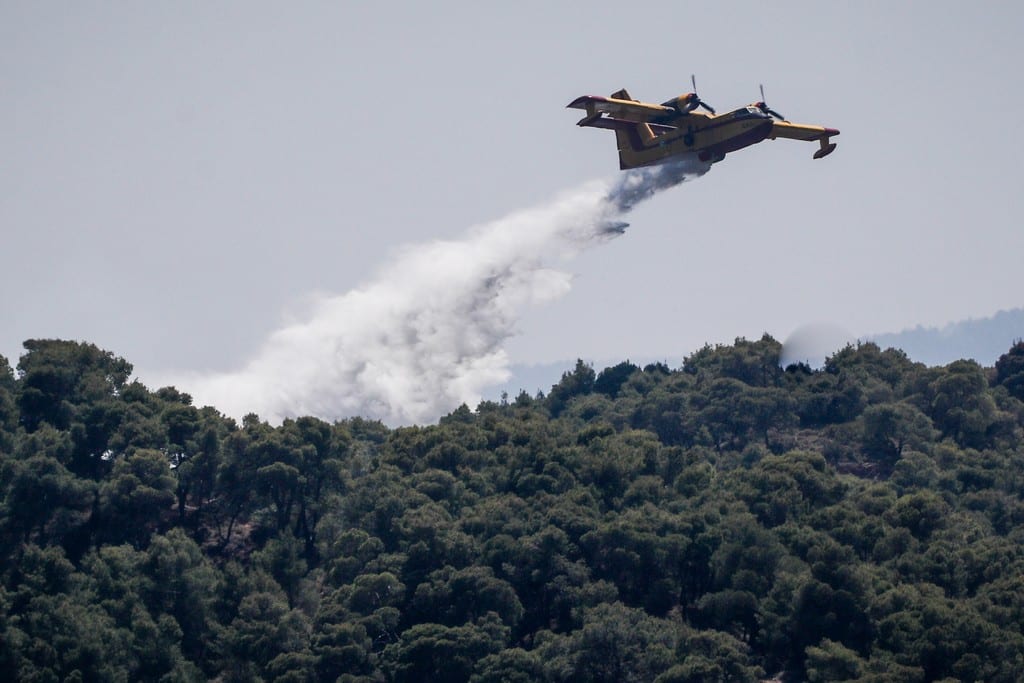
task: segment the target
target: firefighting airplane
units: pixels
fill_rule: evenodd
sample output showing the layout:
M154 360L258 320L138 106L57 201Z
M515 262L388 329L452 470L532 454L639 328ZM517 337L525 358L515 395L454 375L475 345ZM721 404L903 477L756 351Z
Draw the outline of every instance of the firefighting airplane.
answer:
M576 123L580 126L615 130L621 170L663 163L680 154L695 153L702 161L714 163L723 160L726 154L755 144L767 139L783 138L821 142L812 158L819 159L831 153L837 147L829 138L840 134L839 130L820 126L791 123L765 103L763 85L761 89L762 101L719 115L696 94L695 78L690 77L695 90L657 105L634 100L623 88L609 97L582 96L570 103L567 107L585 110L587 115Z

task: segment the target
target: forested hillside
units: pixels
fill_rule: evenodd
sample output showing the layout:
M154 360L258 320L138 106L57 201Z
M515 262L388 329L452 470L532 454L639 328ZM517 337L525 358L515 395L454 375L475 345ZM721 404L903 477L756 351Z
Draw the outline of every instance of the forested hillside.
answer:
M357 418L333 424L306 417L272 427L251 415L238 424L172 388L153 390L131 381L132 365L89 344L30 340L15 370L0 357L0 679L15 681L593 681L757 681L781 674L790 681L1020 681L1024 661L1024 343L1017 343L990 369L965 360L931 369L869 343L839 351L821 370L778 366L780 344L767 337L692 353L679 369L623 363L597 372L580 362L546 394L460 408L435 425L395 429Z
M944 326L927 328L920 326L895 333L868 335L868 339L883 347L893 346L904 350L912 359L931 365L945 364L959 358L971 358L983 364L991 364L1004 353L1008 344L1024 335L1024 308L1016 308L1008 310L1002 310L989 317L957 321Z

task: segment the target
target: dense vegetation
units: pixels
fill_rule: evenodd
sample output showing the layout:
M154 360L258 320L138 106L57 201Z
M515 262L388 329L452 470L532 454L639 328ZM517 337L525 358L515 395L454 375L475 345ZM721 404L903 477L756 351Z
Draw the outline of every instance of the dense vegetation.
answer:
M333 424L308 417L275 428L250 415L239 424L170 387L152 391L130 380L132 365L89 344L31 340L15 371L0 357L0 679L29 681L167 680L280 681L755 681L781 673L796 681L1019 681L1024 661L1024 344L1018 343L991 369L966 360L931 369L869 343L841 350L818 372L804 366L778 367L780 344L769 337L696 351L678 370L625 363L596 372L581 362L546 394L456 410L436 425L395 429L357 418Z

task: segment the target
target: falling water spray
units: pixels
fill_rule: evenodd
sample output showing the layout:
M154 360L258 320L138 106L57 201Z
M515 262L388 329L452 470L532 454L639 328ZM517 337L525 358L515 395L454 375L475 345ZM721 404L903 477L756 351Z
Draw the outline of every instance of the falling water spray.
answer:
M562 296L570 290L571 276L553 266L580 252L622 234L628 224L620 219L641 202L663 190L707 172L708 165L690 156L668 164L625 172L615 183L591 182L543 204L470 229L462 239L406 245L372 280L346 293L318 299L306 321L277 329L241 369L231 372L175 376L171 383L192 394L197 405L211 405L236 418L252 412L274 423L289 417L311 415L330 420L360 415L393 425L430 422L464 403L476 406L483 390L509 379L509 359L502 344L513 335L523 309Z

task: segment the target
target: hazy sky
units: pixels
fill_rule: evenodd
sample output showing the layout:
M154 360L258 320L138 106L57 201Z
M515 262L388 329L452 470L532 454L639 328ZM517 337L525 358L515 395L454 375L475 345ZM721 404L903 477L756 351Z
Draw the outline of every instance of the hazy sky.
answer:
M733 154L702 178L667 191L633 212L627 234L561 264L574 275L571 290L556 300L526 308L505 348L511 362L663 355L674 363L703 344L769 332L781 340L803 323L826 322L862 335L986 315L1024 304L1019 267L1024 250L1021 129L1024 5L1013 2L648 2L628 11L622 2L275 3L0 2L0 353L15 361L24 338L56 337L88 340L129 359L139 372L231 371L256 354L272 332L307 315L314 297L343 294L372 279L410 243L458 239L470 229L619 173L612 134L573 126L580 114L564 106L581 94L608 94L624 86L636 98L658 102L687 91L694 72L701 96L721 111L756 100L762 82L770 105L794 121L840 128L835 154L813 162L814 144L779 140Z

